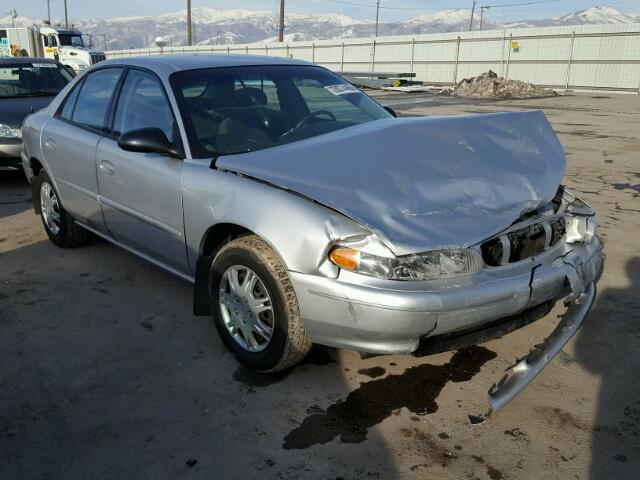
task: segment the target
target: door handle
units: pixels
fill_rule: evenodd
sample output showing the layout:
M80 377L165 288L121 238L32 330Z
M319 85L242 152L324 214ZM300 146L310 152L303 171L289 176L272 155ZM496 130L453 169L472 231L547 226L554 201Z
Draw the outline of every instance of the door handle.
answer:
M51 138L47 138L45 142L45 147L49 150L55 150L57 145L55 141Z
M116 173L116 169L114 165L110 162L106 160L101 160L99 164L99 166L100 170L109 175L113 175Z

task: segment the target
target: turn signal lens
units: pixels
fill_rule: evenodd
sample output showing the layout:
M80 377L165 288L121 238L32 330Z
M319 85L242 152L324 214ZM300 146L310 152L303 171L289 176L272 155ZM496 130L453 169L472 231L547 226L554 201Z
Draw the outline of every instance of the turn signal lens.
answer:
M359 251L355 249L344 247L338 247L331 251L329 255L330 258L333 263L342 268L349 270L356 270L358 266L359 260Z

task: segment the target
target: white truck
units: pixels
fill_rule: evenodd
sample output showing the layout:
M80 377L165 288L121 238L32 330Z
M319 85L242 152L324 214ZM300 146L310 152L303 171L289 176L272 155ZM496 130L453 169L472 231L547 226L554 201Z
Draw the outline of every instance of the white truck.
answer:
M89 46L85 46L81 32L72 28L66 29L62 27L47 25L29 27L11 28L0 28L0 56L24 56L50 58L57 60L77 73L106 58L104 52L94 50Z

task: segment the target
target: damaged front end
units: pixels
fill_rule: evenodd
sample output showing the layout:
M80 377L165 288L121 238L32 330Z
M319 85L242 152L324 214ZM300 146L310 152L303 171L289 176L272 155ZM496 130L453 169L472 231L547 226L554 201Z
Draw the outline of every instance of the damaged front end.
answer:
M338 242L329 251L329 260L341 269L337 281L316 281L307 289L312 299L301 293L301 308L311 336L326 344L377 353L410 353L418 357L479 344L505 335L547 315L558 300L564 300L569 309L552 334L509 370L503 379L490 388L488 413L472 417L475 422L481 421L513 399L544 367L560 350L579 328L595 299L595 285L602 272L604 258L601 243L597 235L597 220L594 210L561 186L553 200L526 214L500 233L468 248L431 251L396 257L378 242L374 252L370 238ZM321 316L331 316L335 323L329 331L324 324L314 322ZM308 280L302 275L294 274L295 284L300 287ZM349 315L343 317L341 304Z
M450 350L500 337L547 314L558 300L569 299L569 313L542 349L537 349L490 392L491 412L499 409L524 387L568 340L587 314L603 264L602 246L598 238L596 212L561 185L565 167L565 155L555 133L541 111L467 116L379 120L271 149L219 158L217 167L296 194L339 213L361 226L368 233L327 238L322 272L289 269L307 335L314 343L378 354L406 354L423 355Z

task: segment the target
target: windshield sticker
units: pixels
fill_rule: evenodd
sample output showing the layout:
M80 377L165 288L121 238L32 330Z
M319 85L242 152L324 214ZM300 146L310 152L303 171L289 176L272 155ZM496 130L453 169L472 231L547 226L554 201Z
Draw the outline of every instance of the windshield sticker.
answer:
M53 63L32 63L32 66L35 68L57 68L57 65Z
M334 95L341 95L353 93L357 93L360 91L351 84L346 83L344 84L330 85L323 87L327 90Z

